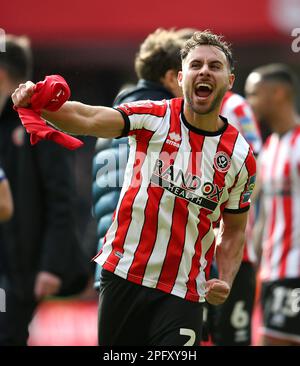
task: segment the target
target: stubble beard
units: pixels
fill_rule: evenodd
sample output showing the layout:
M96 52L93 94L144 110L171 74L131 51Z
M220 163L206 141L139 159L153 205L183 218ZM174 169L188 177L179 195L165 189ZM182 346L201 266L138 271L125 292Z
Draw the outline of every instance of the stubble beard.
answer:
M202 115L210 114L210 113L219 108L220 105L224 96L228 89L224 86L217 94L210 105L204 110L199 110L199 107L193 103L192 98L191 98L187 95L186 94L185 99L189 105L192 111L197 114Z

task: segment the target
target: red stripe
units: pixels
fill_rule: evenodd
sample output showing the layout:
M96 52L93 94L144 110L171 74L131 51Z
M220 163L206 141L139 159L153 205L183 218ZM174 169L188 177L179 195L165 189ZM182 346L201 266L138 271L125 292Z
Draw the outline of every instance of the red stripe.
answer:
M171 288L173 287L176 280L177 275L184 247L186 227L188 218L188 209L187 209L189 202L180 198L176 198L173 211L171 233L161 273L158 281L157 288L162 290L165 288L164 284L170 284Z
M207 225L203 224L206 218L207 222L209 222L205 214L202 215L203 212L208 213L205 208L201 208L198 216L199 222L197 227L198 231L198 236L195 242L195 251L194 255L192 259L191 268L189 275L189 278L186 285L187 287L187 292L185 298L191 301L199 301L199 295L197 289L196 279L199 273L200 269L200 260L202 252L202 244L201 240L203 231L207 230ZM205 138L204 136L200 136L191 131L190 132L190 142L193 152L202 152L203 145ZM199 175L201 175L201 171L199 172L196 170ZM196 169L196 168L192 162L192 166ZM197 159L191 159L194 161ZM201 219L203 215L203 220Z
M137 141L137 144L135 156L135 161L133 169L133 176L128 190L125 194L122 200L117 218L118 224L118 228L114 239L112 245L112 251L107 260L111 265L115 267L119 263L120 258L115 254L117 250L120 254L124 252L123 246L130 225L132 221L132 208L137 194L140 189L140 184L142 179L141 174L141 168L144 162L150 139L153 137L154 132L145 130L143 136L143 141Z
M224 152L231 158L239 133L236 129L229 124L226 131L220 138L216 153L220 152ZM222 187L224 187L225 181L225 177L227 173L228 172L222 172L218 170L214 167L214 176L213 183L217 185L221 188Z
M176 198L173 213L173 218L171 232L166 255L158 283L157 288L162 289L164 283L172 284L172 288L174 286L178 273L184 249L186 230L189 212L188 207L189 202L179 198ZM189 140L191 148L191 152L189 157L188 172L193 175L201 176L201 160L199 163L198 155L202 150L203 143L205 138L190 131L189 134ZM194 295L198 293L195 291Z
M148 262L153 251L157 236L158 226L158 215L160 202L164 192L164 188L152 186L154 185L150 183L147 190L148 198L145 210L145 219L140 238L134 257L133 261L127 275L127 279L141 284ZM170 127L166 139L166 141L170 133L174 132L180 136L181 136L181 124L179 118L181 107L181 100L177 99L173 99L170 104L171 108ZM175 158L178 151L177 147L169 145L165 141L161 150L159 158L169 165L171 163L165 159L172 154Z
M289 253L291 247L292 237L292 198L291 196L292 192L290 192L290 195L284 194L283 199L284 220L285 220L283 240L283 248L282 255L280 263L280 270L279 275L280 279L286 278L286 273L287 257ZM291 187L290 164L288 160L284 167L284 185Z
M246 116L244 109L245 105L245 104L244 102L243 104L241 104L234 108L234 112L239 119Z
M238 173L235 178L235 180L233 184L228 190L228 194L230 195L230 193L232 190L236 185L238 181L239 175ZM220 211L222 214L228 202L228 200L224 202L220 205ZM219 222L221 218L220 217L216 223L218 223Z
M167 108L167 102L165 101L152 101L148 100L150 101L137 101L128 103L124 103L117 107L121 110L123 111L129 116L135 114L143 114L152 115L158 117L162 117L165 115Z

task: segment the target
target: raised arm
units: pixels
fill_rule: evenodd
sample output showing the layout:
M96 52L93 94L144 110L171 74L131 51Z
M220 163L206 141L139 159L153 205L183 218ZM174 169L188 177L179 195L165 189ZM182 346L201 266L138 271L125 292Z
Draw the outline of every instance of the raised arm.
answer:
M122 134L124 127L124 120L121 113L111 108L99 106L92 106L76 102L66 102L57 112L42 111L42 117L60 129L71 134L86 135L108 138L118 137ZM29 81L19 86L12 95L12 99L15 106L26 108L30 107L30 101L34 88L35 84Z

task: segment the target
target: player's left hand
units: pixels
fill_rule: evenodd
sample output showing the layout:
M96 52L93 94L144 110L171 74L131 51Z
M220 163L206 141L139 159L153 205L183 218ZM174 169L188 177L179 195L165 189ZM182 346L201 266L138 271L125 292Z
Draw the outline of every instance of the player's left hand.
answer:
M35 282L34 292L35 296L38 301L43 299L44 297L53 295L57 294L61 286L62 281L61 280L58 276L46 271L42 271L37 274L37 276Z
M225 301L229 295L230 291L230 287L227 282L217 279L211 279L206 282L206 294L205 299L206 297L207 302L213 305L219 305L225 302Z

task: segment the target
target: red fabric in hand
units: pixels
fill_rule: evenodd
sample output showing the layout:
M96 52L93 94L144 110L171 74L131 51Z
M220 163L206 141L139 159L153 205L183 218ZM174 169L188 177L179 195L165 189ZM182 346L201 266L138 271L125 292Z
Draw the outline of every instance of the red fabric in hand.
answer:
M34 93L31 98L31 104L29 108L15 108L18 113L22 123L28 133L30 133L30 139L32 146L41 140L51 140L71 150L77 149L83 145L83 142L78 139L61 132L46 124L46 123L41 117L41 110L43 109L51 111L56 111L70 98L70 90L66 81L60 75L52 75L50 76L46 76L45 80L37 83L34 89Z

